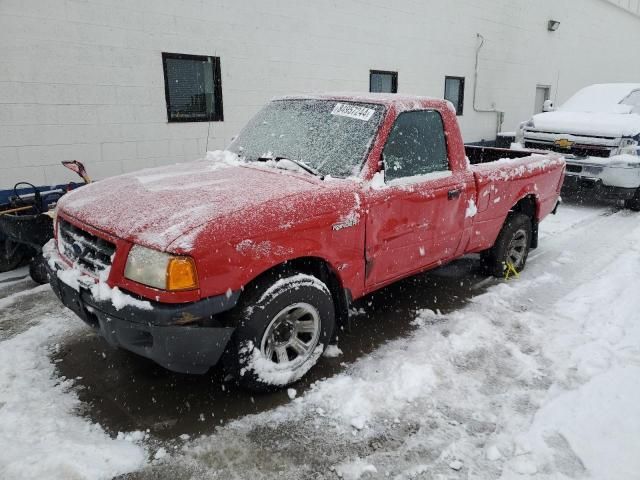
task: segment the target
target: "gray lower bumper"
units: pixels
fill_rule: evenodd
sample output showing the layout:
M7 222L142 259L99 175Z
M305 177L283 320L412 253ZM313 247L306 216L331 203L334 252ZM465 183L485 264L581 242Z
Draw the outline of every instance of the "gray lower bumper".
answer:
M153 310L144 310L129 306L126 310L117 311L110 302L101 302L94 299L89 291L81 288L77 291L61 281L49 266L50 282L53 290L60 300L86 323L94 328L113 346L120 347L152 360L170 370L181 373L202 374L219 361L233 332L233 328L223 326L210 316L235 306L238 294L224 299L215 297L190 304L169 306L153 302ZM184 315L201 316L204 310L208 311L208 318L205 326L167 325L169 319L183 317ZM153 323L148 319L154 319Z

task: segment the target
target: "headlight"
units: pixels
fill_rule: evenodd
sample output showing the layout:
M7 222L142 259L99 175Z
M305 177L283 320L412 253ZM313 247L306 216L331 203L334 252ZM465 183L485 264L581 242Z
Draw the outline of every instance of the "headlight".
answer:
M164 290L173 291L190 290L198 287L197 275L194 261L190 257L173 255L137 245L134 245L129 253L124 274L126 278L148 286Z
M534 128L534 124L533 119L528 120L528 121L520 123L516 131L516 135L515 142L518 143L522 144L524 147L524 133L525 129L530 128Z
M639 142L636 136L635 138L623 138L621 142L619 150L619 154L626 155L639 155L638 148Z

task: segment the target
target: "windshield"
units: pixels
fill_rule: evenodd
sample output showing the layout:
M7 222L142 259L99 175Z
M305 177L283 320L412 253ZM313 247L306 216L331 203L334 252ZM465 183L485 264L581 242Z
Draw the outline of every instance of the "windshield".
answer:
M342 178L358 174L384 112L383 105L323 100L280 100L271 102L254 117L231 144L229 149L247 160L252 161L262 158L287 158L304 163L321 174Z

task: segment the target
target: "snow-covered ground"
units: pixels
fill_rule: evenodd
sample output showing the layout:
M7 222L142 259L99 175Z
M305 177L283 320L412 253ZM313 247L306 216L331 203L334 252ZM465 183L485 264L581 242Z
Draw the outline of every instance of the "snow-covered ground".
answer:
M45 286L27 290L26 280L7 276L0 279L0 478L105 478L139 469L136 478L386 478L567 479L640 479L640 339L638 282L640 263L640 214L603 207L564 205L557 216L544 221L540 243L521 278L494 284L461 309L445 314L424 310L415 313L415 329L407 336L387 343L330 378L316 382L307 392L290 391L286 405L228 423L211 435L160 442L139 431L111 435L84 414L72 379L59 378L51 353L70 336L86 327L47 297L31 306L18 309L20 302L50 293Z

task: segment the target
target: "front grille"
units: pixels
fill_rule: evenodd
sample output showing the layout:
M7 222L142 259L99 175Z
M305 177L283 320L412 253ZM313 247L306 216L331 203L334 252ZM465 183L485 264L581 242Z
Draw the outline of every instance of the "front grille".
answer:
M98 274L111 266L112 257L115 251L115 245L110 242L81 229L62 219L59 219L58 226L58 242L60 250L66 257L74 263L78 264L83 268L93 273Z
M611 156L613 148L585 145L575 145L569 148L562 148L551 143L532 141L525 141L525 148L530 149L550 150L556 152L579 157L592 157L607 158Z
M579 173L582 172L582 166L578 165L567 164L566 167L567 172L575 173Z

